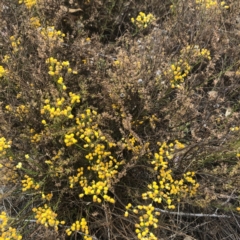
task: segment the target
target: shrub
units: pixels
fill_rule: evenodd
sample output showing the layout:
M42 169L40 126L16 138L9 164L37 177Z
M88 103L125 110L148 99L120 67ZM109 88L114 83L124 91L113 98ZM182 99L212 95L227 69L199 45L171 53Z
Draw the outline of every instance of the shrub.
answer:
M2 25L0 31L1 46L0 73L1 94L0 123L0 162L2 211L0 215L1 239L146 239L174 238L190 236L203 239L223 239L229 234L237 236L239 232L236 220L239 216L239 101L239 51L236 46L238 35L232 20L239 15L238 5L215 1L144 1L48 1L44 0L26 1L6 1L0 4ZM216 234L209 230L215 226L219 228L218 219L229 225L229 233L220 228ZM207 224L208 217L217 220Z

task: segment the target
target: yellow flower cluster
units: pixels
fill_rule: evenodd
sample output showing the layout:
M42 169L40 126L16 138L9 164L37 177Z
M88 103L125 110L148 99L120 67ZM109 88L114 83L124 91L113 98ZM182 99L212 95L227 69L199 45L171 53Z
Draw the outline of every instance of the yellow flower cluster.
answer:
M172 171L168 167L168 162L173 158L175 149L181 149L185 147L184 145L177 140L173 142L168 144L165 142L161 143L157 143L160 147L158 153L154 153L154 158L151 162L152 165L154 165L154 170L158 173L157 180L148 185L148 191L142 194L142 199L145 200L151 199L157 203L164 203L170 209L174 209L175 206L172 201L181 197L186 197L187 193L190 197L196 194L197 189L199 186L194 179L195 173L193 172L188 172L184 174L182 179L178 180L174 180L172 175ZM152 204L146 206L140 205L133 207L131 203L126 206L126 210L124 216L128 217L130 211L136 214L142 215L139 218L140 223L135 224L136 232L138 239L157 240L157 237L150 231L150 227L157 228L158 219L155 217L161 214L155 210Z
M23 122L23 118L26 117L29 112L29 105L24 105L22 104L16 107L13 107L9 105L6 105L5 108L10 114L11 111L14 115L14 116L19 118L21 122L22 120Z
M36 133L31 137L31 142L34 143L36 143L40 141L42 136L41 132L40 134Z
M41 26L40 21L38 17L32 17L31 16L30 21L31 26L37 28Z
M84 142L84 143L83 147L87 149L88 148L93 149L95 146L95 142L98 140L96 139L103 140L104 140L104 137L98 129L98 125L96 123L94 126L93 122L96 118L97 116L97 112L93 110L89 109L86 109L85 112L76 117L76 125L77 123L76 132L76 136Z
M139 154L143 146L140 145L135 137L130 134L128 138L123 138L122 140L123 142L122 147L127 149L127 150L131 151L136 154Z
M147 121L149 121L151 128L154 129L156 128L156 122L159 122L159 120L154 113L153 115L147 116L145 116L141 119L136 120L131 122L133 125L137 127L141 125Z
M230 128L231 131L239 131L240 129L240 127L237 126L235 127Z
M209 59L207 60L211 60L210 53L210 51L206 49L202 48L204 49L201 49L201 52L199 49L199 55L203 57Z
M123 118L127 117L126 116L126 113L123 107L121 107L115 104L112 104L112 108L114 111L116 116L120 116L119 115Z
M171 87L176 88L174 87L180 88L180 84L184 82L184 80L190 72L191 68L190 64L191 64L192 60L195 65L197 60L197 62L203 60L201 59L206 59L211 60L210 51L204 48L200 49L198 45L192 46L193 45L188 45L188 46L181 50L180 60L175 63L172 64L168 70L164 71L164 75L168 78L170 79Z
M131 18L131 22L136 25L139 29L143 29L145 28L155 20L155 17L151 14L146 15L145 13L141 12L139 12L139 15L135 18L137 19Z
M210 60L211 60L210 51L208 49L204 48L201 49L198 45L189 45L180 51L181 55L182 58L186 58L190 56L194 58L200 59L204 58Z
M54 227L54 228L57 232L58 228L58 225L61 224L65 224L64 220L63 222L62 220L61 222L56 219L57 218L57 214L56 213L52 211L51 207L50 207L46 204L44 204L44 207L33 208L32 211L36 213L35 218L36 220L37 218L37 223L44 225L46 227Z
M21 169L22 167L22 162L18 162L18 164L16 166L17 169Z
M175 140L174 143L175 143L174 148L177 149L181 149L185 148L185 145L180 142L177 140ZM169 147L172 147L172 144L169 144ZM160 143L160 145L161 145L161 144Z
M70 134L65 134L65 136L63 137L65 137L64 141L66 145L66 146L70 146L76 143L77 143L77 139L74 138L74 134L72 133Z
M126 207L126 210L124 216L128 218L129 212L130 209L133 213L140 215L139 220L140 222L136 224L135 225L135 231L137 235L137 238L143 240L157 240L157 238L151 231L152 226L155 229L159 226L157 225L158 221L157 216L161 215L160 214L160 213L155 211L154 207L150 204L145 206L143 205L139 205L135 207L131 206L133 205L129 203Z
M80 194L79 196L81 199L85 195L93 195L93 202L102 203L101 195L105 202L106 201L111 203L115 202L114 198L108 196L109 187L111 186L111 181L118 172L117 170L120 165L124 164L124 161L119 162L112 156L110 152L105 151L105 148L103 144L97 144L93 151L95 152L87 154L85 159L88 159L90 164L87 169L90 171L94 172L97 176L99 180L98 181L92 180L89 184L87 178L83 174L83 168L78 169L78 175L74 177L69 177L71 188L75 182L79 181L79 183L82 188L84 193Z
M6 227L8 222L8 218L6 212L1 212L0 216L1 222L0 221L1 227L1 231L3 232L5 228Z
M70 91L69 95L71 99L71 104L74 104L76 101L76 103L80 103L80 96L75 94L71 92Z
M62 116L71 119L75 118L74 117L71 112L73 107L75 103L79 103L80 101L80 96L70 92L69 94L69 98L70 96L68 103L63 97L61 98L57 98L57 99L54 104L54 106L49 105L50 101L51 100L47 99L44 102L45 104L41 110L41 114L44 114L49 113L49 117L52 119ZM73 135L71 134L66 134L65 139L68 139L73 137ZM45 125L46 123L45 119L41 122ZM68 104L69 100L70 102L68 106ZM67 142L71 142L69 141L67 140ZM63 103L67 102L66 103L66 104Z
M13 47L13 51L14 53L18 51L19 49L19 47L17 46L19 46L21 42L19 41L22 39L18 38L14 37L16 36L11 36L10 38L12 49Z
M24 178L26 178L21 181L23 186L22 191L27 191L28 189L32 189L31 188L36 190L39 189L40 185L38 183L34 183L34 180L30 177L27 175L24 176Z
M145 122L142 120L137 119L137 120L132 121L131 123L132 125L137 127L143 124Z
M189 191L190 196L194 195L199 185L193 180L194 172L184 174L184 179L174 181L171 170L167 170L168 166L168 159L172 159L173 155L174 148L183 148L184 146L176 140L175 145L171 143L168 145L164 142L159 149L159 153L154 153L154 160L150 163L155 165L154 170L159 172L158 178L158 182L155 181L148 185L148 192L142 194L142 199L151 199L156 202L160 203L163 201L167 204L169 209L173 209L176 207L172 203L173 196L178 196L183 195ZM188 186L188 183L191 183L191 187Z
M150 126L153 128L151 129L155 129L156 125L155 122L158 122L159 120L154 113L153 115L151 115L150 117L146 117L149 119Z
M100 194L104 200L111 203L115 203L115 200L106 194L108 194L109 187L107 185L107 181L101 181L95 182L94 179L91 183L91 185L88 185L87 180L86 178L82 177L79 183L82 186L84 193L80 194L79 197L81 198L85 196L83 195L92 195L93 197L93 202L96 202L101 203L102 201L101 197L100 199Z
M6 110L10 112L11 111L13 110L11 106L10 105L6 105L5 108Z
M66 87L64 83L63 82L62 71L65 69L70 75L70 73L77 74L77 72L72 70L72 68L70 68L70 64L69 61L62 61L62 62L57 60L52 57L51 57L46 60L47 65L48 63L49 65L49 70L48 74L52 76L58 76L57 83L61 86L63 90L66 90Z
M22 238L22 237L17 231L15 228L9 227L8 226L9 219L6 213L6 212L2 211L0 215L0 240L21 240Z
M188 75L190 73L192 60L194 65L195 64L203 59L211 60L210 51L204 48L200 49L198 45L192 46L193 45L188 45L188 46L181 50L180 60L175 63L171 64L170 68L166 71L164 71L164 75L168 78L170 79L171 87L174 88L181 88L180 84L184 82L184 80Z
M51 101L48 99L47 98L44 102L45 104L41 110L41 114L44 114L49 113L49 115L50 119L54 119L56 117L62 116L67 117L71 119L73 118L73 115L71 113L72 107L69 106L63 107L60 105L59 104L59 100L57 99L58 100L54 103L55 107L50 105L49 102Z
M0 77L3 77L6 73L6 71L3 67L3 66L0 65Z
M80 231L82 231L80 232L84 234L84 235L83 239L86 240L92 240L92 237L88 236L89 234L89 232L86 220L87 219L83 218L79 221L77 221L72 224L71 227L66 230L67 235L69 236L73 233L71 232Z
M8 63L8 62L11 57L7 54L5 55L4 56L2 62L4 63ZM1 68L1 67L0 66L0 68Z
M175 149L183 148L185 146L176 140L175 145L171 142L168 146L166 142L164 142L159 149L159 152L154 154L154 158L151 162L152 165L154 165L154 170L158 172L158 181L154 181L148 185L148 191L142 194L142 198L146 200L151 198L155 202L160 203L164 202L168 207L169 209L173 209L176 207L172 204L172 200L181 196L185 196L187 193L191 196L195 195L197 189L199 186L193 178L196 174L193 172L188 172L184 174L183 179L178 180L174 180L172 176L172 171L168 167L168 160L171 160L173 158L174 150Z
M70 176L69 179L70 184L70 188L73 188L74 184L78 182L84 191L79 196L81 199L85 195L93 195L93 201L98 203L102 202L102 199L111 203L114 203L115 201L112 197L108 196L108 192L111 185L112 180L118 172L118 167L124 163L124 161L117 161L117 159L112 156L110 149L116 146L116 144L108 141L98 128L98 125L94 123L97 116L97 112L93 110L86 109L85 113L80 114L76 119L77 126L75 135L72 133L71 137L76 136L79 140L83 141L83 148L89 152L85 156L85 158L89 163L86 171L91 171L96 175L97 179L90 182L88 180L84 175L84 169L79 167L77 176Z
M23 120L23 116L27 114L29 111L29 110L28 106L22 104L18 106L17 105L15 116L19 117L20 119L21 122Z
M6 153L6 149L10 148L12 143L11 141L8 141L8 143L4 137L1 137L0 140L0 157L4 156Z
M228 4L227 6L225 1L221 1L221 2L219 7L219 4L217 0L196 0L196 4L197 4L206 9L207 10L213 9L217 9L220 8L218 7L227 9L229 8Z
M187 187L186 184L183 188L183 193L185 193L185 195L188 193L190 197L194 196L196 193L199 186L199 184L195 182L197 181L193 179L195 175L195 172L188 172L183 175L185 182L190 184L190 186L188 185Z
M52 199L53 195L54 194L50 193L46 195L47 194L42 193L42 198L43 200L47 199L45 200L50 201Z
M173 88L177 87L181 87L180 86L179 84L184 82L184 80L189 73L191 68L187 61L183 61L181 58L177 63L171 65L170 69L169 70L164 72L164 75L170 78L171 87Z
M37 0L19 0L19 4L20 4L24 3L28 9L30 9L35 5L37 4Z
M45 40L55 41L59 40L61 42L65 41L63 39L65 36L66 35L59 30L55 30L55 27L53 26L49 26L45 28L42 28L41 31L42 32L40 32L44 39Z
M74 184L78 182L79 182L80 177L83 175L83 168L82 167L77 169L78 174L75 176L70 176L69 178L70 188L73 188Z
M115 60L114 62L113 60L113 66L118 67L120 65L120 61L119 60Z

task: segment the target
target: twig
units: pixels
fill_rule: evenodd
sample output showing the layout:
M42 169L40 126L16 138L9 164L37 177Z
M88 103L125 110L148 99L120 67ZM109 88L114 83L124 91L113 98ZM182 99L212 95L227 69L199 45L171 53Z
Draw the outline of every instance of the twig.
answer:
M227 200L223 203L220 205L222 206L226 204L231 200L233 195L236 190L236 187L232 192L230 196L228 196ZM220 209L218 208L215 210L215 214L217 214L217 211Z
M232 214L239 228L240 228L240 224L239 224L237 219L236 218L234 213L232 211Z
M108 207L105 203L104 206L103 205L106 217L107 225L108 239L112 239L109 237L111 236L109 227L110 225L108 215L108 210L107 212L108 208Z
M232 218L229 216L225 215L209 214L198 213L194 214L196 213L192 213L176 212L172 212L165 210L157 208L155 208L155 210L163 213L168 213L174 215L185 216L200 217L211 217L226 218Z

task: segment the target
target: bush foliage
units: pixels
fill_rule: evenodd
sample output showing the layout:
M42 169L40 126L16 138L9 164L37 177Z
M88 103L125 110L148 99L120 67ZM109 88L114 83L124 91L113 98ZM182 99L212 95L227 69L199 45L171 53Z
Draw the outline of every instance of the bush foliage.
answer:
M128 1L100 0L7 0L0 3L0 51L0 188L1 192L0 239L83 239L87 240L108 239L140 239L144 240L171 239L231 239L239 239L240 201L240 142L239 138L240 124L240 62L239 58L240 8L238 1L197 0L179 1L137 0Z

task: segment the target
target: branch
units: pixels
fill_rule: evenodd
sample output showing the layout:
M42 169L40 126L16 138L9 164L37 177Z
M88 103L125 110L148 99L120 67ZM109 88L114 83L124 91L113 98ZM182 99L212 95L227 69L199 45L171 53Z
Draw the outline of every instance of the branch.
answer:
M196 213L191 213L177 212L173 212L157 208L155 208L155 210L163 213L168 213L174 215L185 216L200 217L210 217L225 218L231 218L231 217L226 215L210 214L197 213L195 214Z

